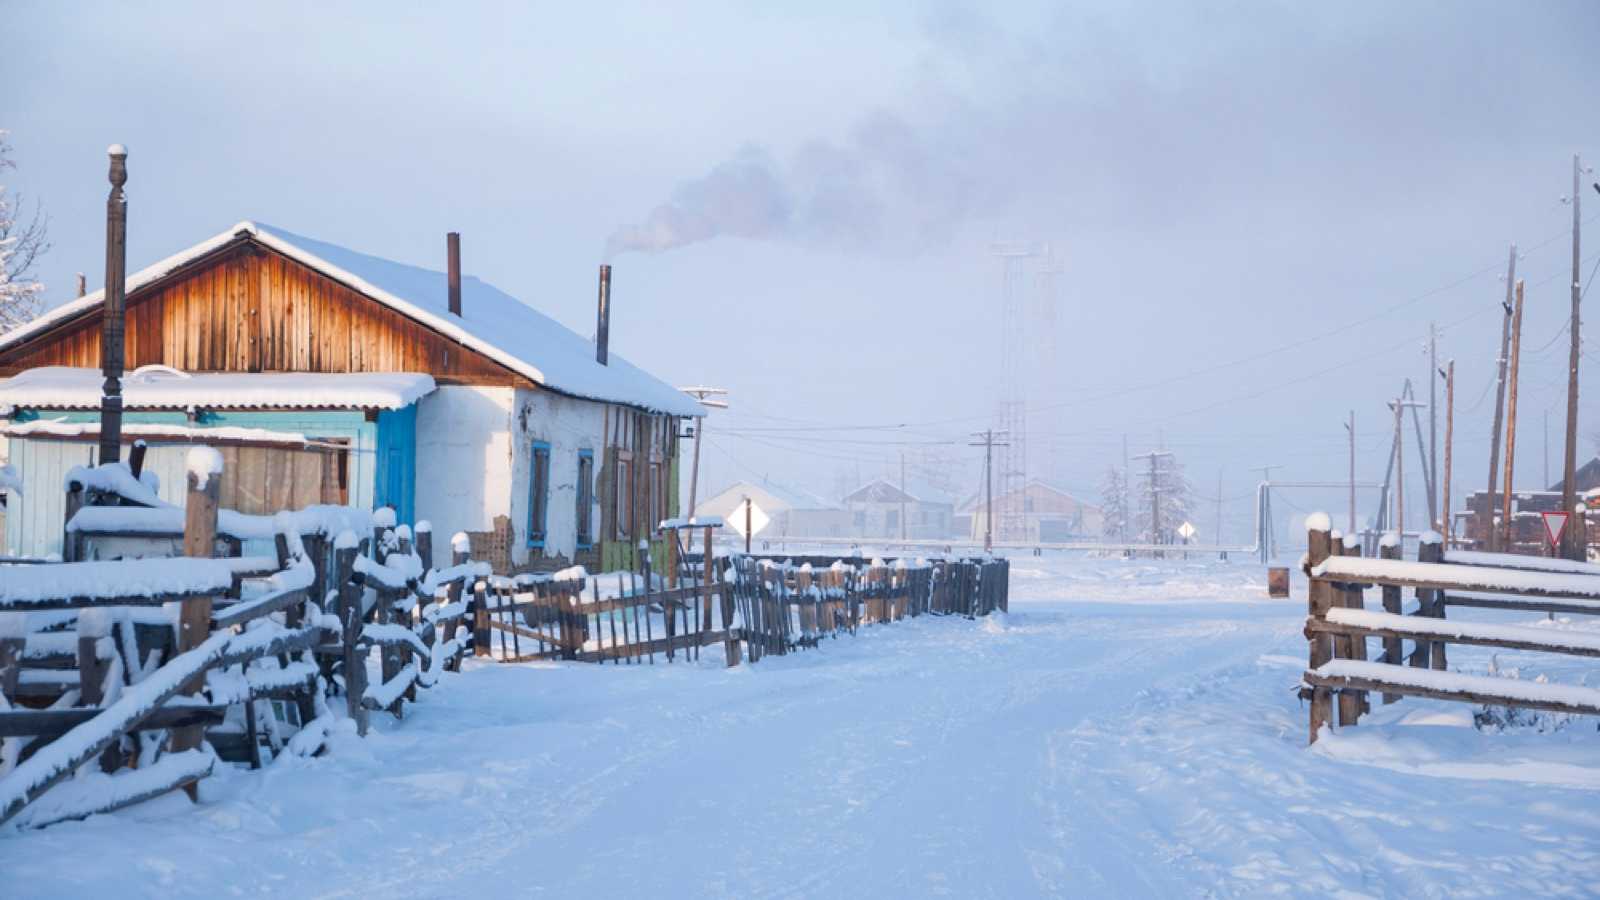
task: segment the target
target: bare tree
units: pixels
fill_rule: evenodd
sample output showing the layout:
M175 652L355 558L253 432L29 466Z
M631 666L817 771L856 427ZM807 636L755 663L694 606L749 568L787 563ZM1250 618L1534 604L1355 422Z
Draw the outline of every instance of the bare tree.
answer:
M0 334L9 331L37 316L42 308L43 284L33 277L35 263L50 247L48 236L48 220L36 203L31 218L23 215L24 199L21 193L10 191L4 184L0 184ZM0 174L14 167L7 131L0 130Z

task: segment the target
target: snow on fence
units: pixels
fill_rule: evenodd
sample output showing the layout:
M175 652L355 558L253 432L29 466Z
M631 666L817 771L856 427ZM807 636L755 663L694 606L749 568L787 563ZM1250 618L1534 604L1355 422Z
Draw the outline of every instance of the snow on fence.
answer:
M980 616L1007 608L1008 563L1001 558L886 562L880 560L737 555L724 560L679 552L679 531L690 526L665 522L667 559L663 575L654 573L647 548L641 556L641 571L589 574L580 567L548 575L488 578L474 623L477 653L505 661L556 659L619 664L654 663L658 654L667 661L700 659L701 648L722 644L727 665L816 646L822 638L854 633L859 626L926 614ZM709 533L701 546L713 547Z
M1309 740L1315 743L1322 729L1333 725L1335 697L1340 726L1354 726L1369 708L1369 692L1382 692L1384 704L1409 696L1600 716L1600 690L1581 686L1545 684L1447 671L1446 647L1450 643L1600 658L1600 637L1541 628L1446 620L1446 608L1456 606L1507 610L1600 614L1600 567L1504 554L1443 551L1441 536L1425 533L1415 562L1400 559L1400 543L1392 533L1380 543L1380 558L1362 558L1359 543L1334 532L1325 513L1308 518L1308 551L1303 568L1310 579L1306 633L1310 657L1300 693L1310 700ZM1364 588L1380 586L1382 611L1365 609ZM1402 589L1414 588L1417 608L1407 615L1402 606ZM1376 661L1368 660L1368 638L1380 638L1382 651ZM1411 653L1403 653L1405 641L1411 641Z
M488 565L472 562L465 536L458 536L450 568L430 570L432 529L420 522L414 535L385 509L374 513L323 507L266 517L271 529L263 533L261 517L218 516L214 460L191 466L182 542L185 550L207 555L215 549L219 519L273 540L276 558L213 559L197 556L0 567L0 827L37 827L115 809L193 784L211 772L218 758L259 767L270 754L318 754L335 719L349 717L364 735L371 710L402 715L405 703L457 665L471 641L461 622L467 615L466 590L482 596ZM84 507L108 536L120 521L138 532L153 509L135 506ZM368 684L369 657L378 650L378 681ZM366 536L343 527L358 519L370 525ZM342 710L326 701L343 695Z

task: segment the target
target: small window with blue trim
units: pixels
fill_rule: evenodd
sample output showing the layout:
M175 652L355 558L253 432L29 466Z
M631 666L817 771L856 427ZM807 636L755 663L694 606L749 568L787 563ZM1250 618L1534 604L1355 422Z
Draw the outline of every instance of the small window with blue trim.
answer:
M591 549L594 542L593 519L594 497L594 476L593 463L594 455L592 449L579 449L578 456L576 494L576 541L578 549Z
M536 441L532 443L529 512L527 535L527 547L545 547L548 517L550 444Z

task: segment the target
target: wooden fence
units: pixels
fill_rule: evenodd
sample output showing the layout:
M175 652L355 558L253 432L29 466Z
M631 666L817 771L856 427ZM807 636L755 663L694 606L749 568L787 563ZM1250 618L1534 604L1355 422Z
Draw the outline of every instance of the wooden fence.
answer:
M702 648L722 644L727 665L816 646L823 638L854 633L859 627L927 614L977 617L1008 608L1008 563L1002 559L907 561L738 555L706 564L704 556L684 554L667 567L666 576L651 572L647 553L639 572L591 575L578 569L563 573L490 578L475 618L476 652L504 661L559 659L600 663L629 664L699 660Z
M192 473L185 510L184 557L7 566L0 577L0 826L37 827L112 810L182 787L193 797L193 783L211 773L216 758L259 766L274 753L317 754L335 717L327 702L339 696L363 735L372 710L402 715L405 703L457 665L469 636L459 626L467 611L466 589L480 596L487 567L470 561L466 544L457 544L453 566L436 571L429 568L432 534L421 522L415 535L380 514L365 537L346 530L307 541L300 532L319 516L280 514L275 520L275 560L210 558L217 544L216 478ZM374 648L380 653L380 681L368 684L368 660ZM127 507L130 520L149 511ZM162 605L176 603L176 619Z
M1600 658L1600 635L1537 627L1446 620L1448 607L1509 611L1600 615L1600 565L1532 557L1464 551L1444 551L1438 535L1424 536L1415 562L1400 559L1400 544L1391 534L1380 544L1380 558L1362 558L1359 543L1332 531L1327 517L1319 513L1308 521L1308 551L1304 569L1310 580L1305 634L1309 642L1309 663L1303 679L1302 696L1310 700L1309 740L1315 743L1322 728L1333 725L1335 700L1340 726L1353 726L1370 707L1369 692L1381 693L1384 704L1408 696L1600 716L1600 689L1465 674L1447 671L1447 645L1458 644ZM1382 611L1365 609L1364 590L1373 586L1380 588ZM1416 608L1404 610L1402 592L1414 589ZM1368 638L1378 638L1381 649L1375 660L1369 658Z

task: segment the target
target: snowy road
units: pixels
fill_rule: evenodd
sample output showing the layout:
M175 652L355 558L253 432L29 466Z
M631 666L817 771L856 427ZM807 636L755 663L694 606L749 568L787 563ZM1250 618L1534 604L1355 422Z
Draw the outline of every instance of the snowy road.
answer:
M1600 737L1591 718L1550 733L1474 731L1468 707L1407 700L1307 752L1304 712L1292 691L1304 662L1303 601L1266 601L1262 569L1248 564L1017 559L1011 615L984 621L927 618L868 630L817 650L724 671L708 655L700 667L480 666L433 689L405 722L380 721L368 740L340 737L330 756L211 779L199 809L174 796L111 816L0 839L0 895L6 897L115 896L885 896L1192 895L1577 896L1600 887ZM1451 664L1482 672L1489 655L1463 652ZM1581 664L1557 674L1576 682Z

